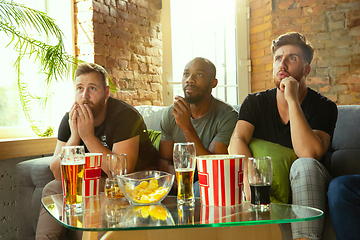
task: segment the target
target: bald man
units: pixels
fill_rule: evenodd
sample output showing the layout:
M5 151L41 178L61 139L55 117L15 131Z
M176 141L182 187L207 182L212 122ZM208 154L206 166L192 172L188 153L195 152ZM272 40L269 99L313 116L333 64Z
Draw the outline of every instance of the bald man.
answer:
M194 142L196 149L196 155L221 154L228 154L227 150L230 138L237 121L237 112L231 105L220 100L212 96L212 89L217 86L216 71L215 65L207 59L203 58L195 58L188 63L185 67L182 78L182 85L184 93L184 97L176 96L174 103L164 113L160 122L161 130L161 139L159 148L160 158L161 158L159 168L162 170L175 174L172 157L173 157L173 147L174 143L183 142ZM195 196L199 196L199 190L198 183L195 183ZM195 173L194 182L197 182L197 173Z

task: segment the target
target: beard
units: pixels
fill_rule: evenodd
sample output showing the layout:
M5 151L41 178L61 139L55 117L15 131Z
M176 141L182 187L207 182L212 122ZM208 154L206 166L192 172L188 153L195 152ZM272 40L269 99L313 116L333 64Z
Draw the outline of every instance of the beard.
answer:
M105 98L104 100L97 103L94 103L90 101L81 102L85 104L86 103L90 109L92 113L94 118L95 118L100 115L100 114L106 106L106 103Z
M183 89L184 93L184 97L188 104L195 104L199 102L204 99L208 91L209 91L210 85L206 86L208 87L200 88L188 85L186 85ZM186 89L187 87L191 87L192 91L193 90L195 91L191 93L186 93Z

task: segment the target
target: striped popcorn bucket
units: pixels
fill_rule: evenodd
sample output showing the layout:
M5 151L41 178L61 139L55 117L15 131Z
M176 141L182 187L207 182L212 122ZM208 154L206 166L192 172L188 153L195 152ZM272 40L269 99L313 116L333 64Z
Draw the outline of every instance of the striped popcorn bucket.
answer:
M85 156L85 167L83 181L82 196L85 197L91 196L95 196L100 194L100 188L101 170L101 166L102 154L100 153L86 153Z
M201 202L203 205L214 206L232 206L241 204L241 189L243 182L243 162L245 157L242 155L205 155L203 156L198 156L197 159L198 174L200 189Z

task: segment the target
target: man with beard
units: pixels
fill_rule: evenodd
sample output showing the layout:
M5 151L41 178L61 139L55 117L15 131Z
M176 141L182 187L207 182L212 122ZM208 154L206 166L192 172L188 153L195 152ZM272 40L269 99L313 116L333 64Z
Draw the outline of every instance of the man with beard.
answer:
M333 134L337 118L337 105L330 100L306 86L306 78L310 71L310 64L313 57L314 51L304 35L292 32L280 36L272 42L273 64L273 76L276 88L248 95L241 107L237 123L230 141L229 150L230 154L242 154L248 157L253 156L248 146L252 138L263 139L293 149L297 157L290 168L289 179L292 192L292 204L301 205L318 208L324 211L326 207L326 192L331 177L325 168L320 162L326 151ZM324 221L324 217L318 220L291 224L293 239L321 239ZM244 178L245 195L249 200L250 192L246 174L247 166L245 163Z
M103 155L101 166L102 170L101 189L104 185L104 180L108 174L107 163L107 154L118 153L125 153L127 156L127 172L130 173L135 171L144 170L156 166L158 159L158 153L149 139L145 124L140 114L130 105L120 100L115 99L109 96L109 91L108 76L106 70L97 64L90 63L79 65L75 73L75 101L70 110L63 118L59 127L57 144L54 153L53 158L50 164L50 168L56 178L45 186L43 192L43 197L62 192L60 157L60 153L63 146L76 146L83 145L86 152L97 153L102 153ZM66 229L58 223L42 207L39 218L37 229L36 239L62 239Z
M175 97L174 104L164 111L160 124L161 130L161 139L159 147L160 159L159 169L175 174L172 158L173 158L173 144L179 142L194 142L196 149L196 155L219 154L227 154L227 149L230 137L236 123L237 113L235 109L230 105L212 96L212 88L215 88L218 82L216 78L216 69L213 63L207 59L203 58L195 58L186 65L183 73L182 82L185 98L178 96ZM200 196L197 182L194 187L195 196ZM195 172L194 183L198 180Z

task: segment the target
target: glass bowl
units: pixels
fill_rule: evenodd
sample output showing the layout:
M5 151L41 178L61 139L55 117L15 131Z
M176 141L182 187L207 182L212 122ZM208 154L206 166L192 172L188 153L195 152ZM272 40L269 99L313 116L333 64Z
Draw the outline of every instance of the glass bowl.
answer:
M174 179L174 175L165 172L152 170L150 171L142 171L124 175L118 175L117 178L119 182L119 186L122 192L129 201L133 204L143 205L156 204L160 203L168 194L172 187Z

